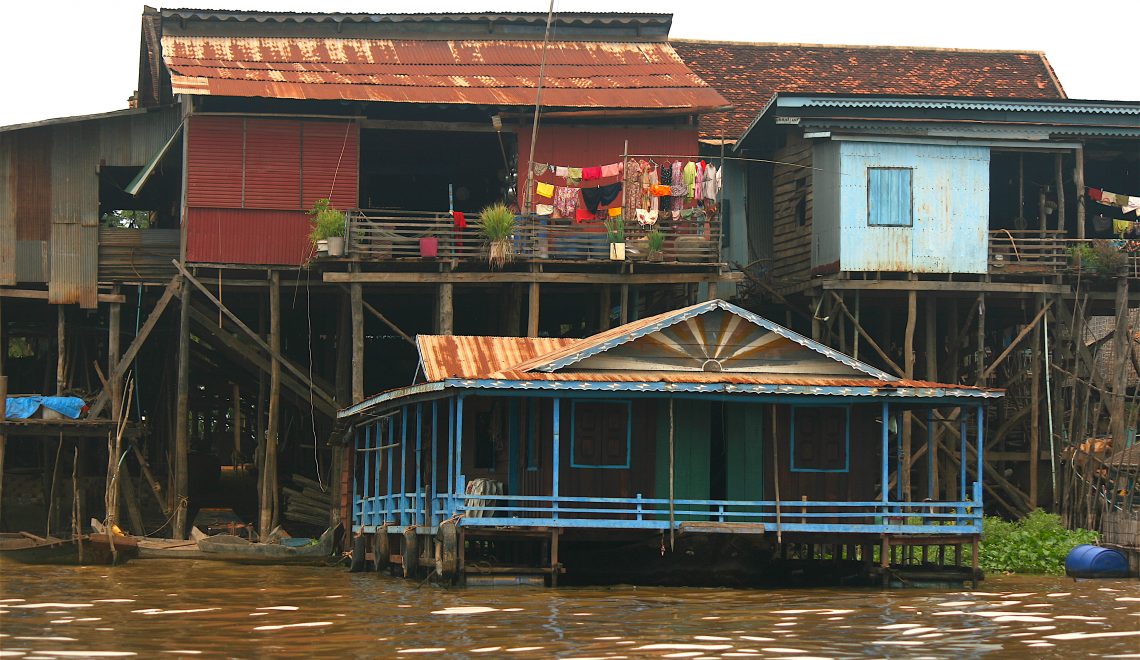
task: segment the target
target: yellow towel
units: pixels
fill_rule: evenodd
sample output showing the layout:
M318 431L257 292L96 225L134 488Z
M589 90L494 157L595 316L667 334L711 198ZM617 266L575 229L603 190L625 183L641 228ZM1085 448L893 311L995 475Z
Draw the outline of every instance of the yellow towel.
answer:
M622 207L614 207L608 209L609 215L611 217L618 217L622 215Z
M554 190L553 184L540 182L537 185L537 189L536 191L538 195L543 197L550 198L553 196Z

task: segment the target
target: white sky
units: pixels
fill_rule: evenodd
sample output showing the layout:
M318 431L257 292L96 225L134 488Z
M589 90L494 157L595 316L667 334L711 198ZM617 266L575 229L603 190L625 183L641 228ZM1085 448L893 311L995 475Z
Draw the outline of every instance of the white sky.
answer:
M1135 29L1140 23L1140 3L1135 0L1088 0L1078 3L1055 0L785 0L778 2L755 0L556 0L555 11L624 11L673 12L673 37L721 40L841 44L913 45L981 49L1017 49L1045 51L1070 98L1140 100L1140 46ZM139 0L57 0L45 6L30 0L5 0L0 11L0 125L122 109L136 86L142 4ZM407 12L546 11L547 0L418 0L411 2L344 0L186 0L170 6L279 11Z

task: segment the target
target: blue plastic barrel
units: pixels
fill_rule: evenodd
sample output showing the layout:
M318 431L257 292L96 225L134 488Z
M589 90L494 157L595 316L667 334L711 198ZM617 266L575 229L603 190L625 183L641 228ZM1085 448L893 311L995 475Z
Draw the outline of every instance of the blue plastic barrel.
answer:
M1092 545L1085 544L1076 547L1066 556L1065 565L1067 575L1079 578L1115 578L1128 577L1129 569L1127 558L1120 552L1113 549Z

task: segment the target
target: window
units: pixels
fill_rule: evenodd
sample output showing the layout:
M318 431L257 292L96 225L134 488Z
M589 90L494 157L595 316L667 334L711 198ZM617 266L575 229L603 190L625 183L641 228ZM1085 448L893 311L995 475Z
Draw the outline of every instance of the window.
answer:
M913 226L912 204L912 170L908 168L868 168L868 226Z
M585 402L573 401L572 406L571 451L571 466L575 468L603 468L626 469L630 468L630 448L632 429L631 402Z
M847 472L849 468L850 407L794 407L791 428L792 445L791 454L791 472Z

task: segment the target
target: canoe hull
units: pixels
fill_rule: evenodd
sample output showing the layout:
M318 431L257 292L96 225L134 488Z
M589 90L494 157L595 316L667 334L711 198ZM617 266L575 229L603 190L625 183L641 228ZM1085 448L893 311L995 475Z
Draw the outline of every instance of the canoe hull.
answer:
M133 538L116 536L109 540L106 535L86 535L69 539L34 539L17 535L6 535L0 541L0 556L24 564L55 565L111 565L120 564L138 556L138 546Z

